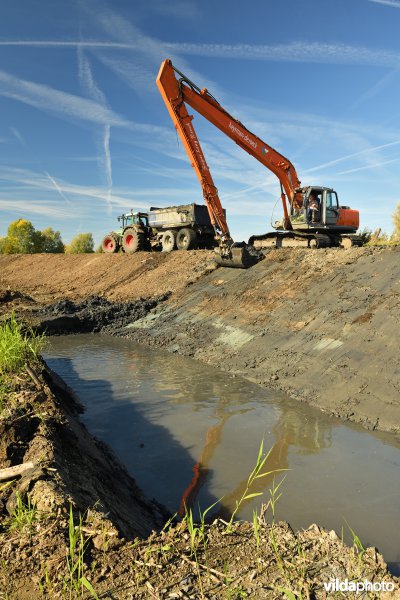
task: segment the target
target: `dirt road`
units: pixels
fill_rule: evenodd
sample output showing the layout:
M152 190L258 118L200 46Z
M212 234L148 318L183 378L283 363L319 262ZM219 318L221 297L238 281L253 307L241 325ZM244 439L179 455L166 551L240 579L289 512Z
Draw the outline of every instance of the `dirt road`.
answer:
M59 298L81 299L90 294L101 294L114 301L149 298L171 291L171 296L145 316L127 326L122 333L142 342L184 354L246 377L262 385L283 389L300 400L345 419L359 422L368 428L400 433L400 370L398 364L398 328L400 317L399 259L400 248L379 248L329 249L314 251L302 249L271 250L263 262L248 270L214 269L211 252L176 252L169 255L141 253L133 257L96 255L74 256L30 256L0 257L0 289L17 291L32 297L30 301L25 298L16 301L31 306Z

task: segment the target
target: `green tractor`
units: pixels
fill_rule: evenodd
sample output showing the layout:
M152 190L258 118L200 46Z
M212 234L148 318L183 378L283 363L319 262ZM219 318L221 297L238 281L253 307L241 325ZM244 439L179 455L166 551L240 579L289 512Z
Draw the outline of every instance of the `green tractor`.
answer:
M149 236L148 214L140 212L134 213L131 212L117 217L122 226L117 230L111 232L104 237L102 243L102 248L105 253L110 254L118 252L120 249L127 254L132 254L138 251L150 249Z

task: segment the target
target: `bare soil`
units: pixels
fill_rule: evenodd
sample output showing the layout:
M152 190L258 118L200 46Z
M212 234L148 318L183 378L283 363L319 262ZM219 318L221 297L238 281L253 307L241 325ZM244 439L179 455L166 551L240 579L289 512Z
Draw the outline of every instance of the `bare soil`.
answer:
M376 247L366 248L309 250L305 249L270 250L263 261L248 270L216 268L210 251L177 252L162 254L141 252L134 256L114 255L43 255L0 257L0 313L12 308L28 312L62 298L78 303L95 294L119 305L113 331L144 343L187 355L250 379L258 384L281 389L299 400L346 420L355 421L370 429L378 429L398 434L400 430L400 372L398 366L400 307L400 247ZM96 311L78 313L68 308L55 311L50 307L47 313L36 318L50 328L49 318L86 321L92 328L113 330L112 320L103 319L101 309L96 322ZM120 303L139 302L130 314ZM76 330L85 330L77 323Z
M67 256L48 255L0 257L0 314L15 309L41 326L53 323L55 332L63 330L59 323L73 323L69 330L105 330L205 361L269 387L279 387L300 400L368 427L400 432L399 370L397 365L399 310L399 248L305 250L301 249L271 250L263 261L248 271L214 268L211 251L177 252L168 255L141 253L132 257L95 255ZM383 558L373 549L363 551L356 539L354 548L346 547L334 532L325 532L315 525L296 535L287 524L258 519L259 534L250 523L235 523L230 530L221 519L194 534L186 522L173 524L160 531L169 517L159 504L147 500L108 448L89 434L79 421L79 402L58 378L42 365L35 365L39 384L26 373L12 379L1 400L3 406L0 421L0 469L31 460L36 466L21 479L0 484L0 599L19 599L91 596L83 582L88 580L99 597L120 599L231 598L332 598L322 586L334 578L393 582L394 590L387 595L371 593L363 597L400 598L397 579L388 574ZM17 527L18 515L29 513L28 500L34 504L32 523ZM71 530L79 539L71 555ZM345 598L361 597L351 592ZM70 527L70 505L74 524Z
M313 251L301 249L271 250L263 261L248 270L218 269L158 306L151 315L134 323L127 333L136 340L184 354L215 365L227 371L244 376L261 385L279 388L295 398L342 419L358 422L368 428L400 433L400 371L398 365L400 309L400 247L378 248L329 249Z
M246 598L263 599L296 598L323 599L333 597L325 591L323 584L335 579L393 584L389 594L371 592L362 596L368 598L396 598L400 595L398 579L389 574L382 556L374 548L346 547L334 532L327 532L314 525L296 535L286 523L268 522L268 508L257 517L256 525L236 522L230 526L220 519L209 525L192 529L189 521L177 523L167 521L168 516L156 502L149 503L106 446L88 434L78 419L79 403L61 381L43 365L36 364L34 380L26 373L10 378L0 417L0 468L32 460L36 466L22 477L0 484L0 598L10 600L95 597L122 600L155 598L161 600L184 598L213 600ZM346 593L346 598L359 598L355 593Z
M82 300L88 296L99 295L113 301L122 301L159 296L171 292L180 292L184 287L215 268L212 251L177 251L170 254L143 252L132 255L119 254L111 255L99 254L63 255L45 254L0 256L0 289L5 293L8 289L33 298L35 302L46 303L61 299Z

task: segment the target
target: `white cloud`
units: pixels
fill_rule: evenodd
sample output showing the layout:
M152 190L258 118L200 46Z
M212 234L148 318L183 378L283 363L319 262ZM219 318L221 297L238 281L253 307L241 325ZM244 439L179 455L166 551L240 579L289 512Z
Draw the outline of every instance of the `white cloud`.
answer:
M202 16L196 4L193 0L175 0L172 2L167 2L164 0L152 0L150 6L150 10L159 14L172 17L179 19L184 19L193 20L198 19Z
M342 156L333 160L317 166L308 169L308 173L314 172L334 165L347 160L357 157L364 156L368 154L400 144L400 139L392 142L364 149L360 151ZM385 164L392 161L386 161L379 164L374 164L370 166L380 166L381 164ZM368 164L367 166L364 168L368 168ZM345 172L350 172L349 170ZM340 173L343 174L344 172Z
M370 0L368 1L372 2L385 5L396 8L400 8L400 1L398 0Z
M168 48L180 54L231 59L270 60L277 61L343 64L362 64L374 66L395 67L400 66L400 54L387 50L377 50L360 46L352 46L344 44L326 44L315 42L293 42L288 44L270 45L230 44L203 44L181 43L166 44Z
M5 200L0 198L0 211L5 212L9 212L21 215L25 217L28 215L41 215L50 218L74 219L77 215L77 211L73 212L60 204L51 203L47 203L43 201L35 201L30 195L29 198L24 198L14 199L11 201L8 199Z
M110 124L122 127L126 127L130 125L128 121L111 110L94 101L56 89L44 84L41 84L19 78L4 71L0 71L0 95L19 101L39 109L62 116L72 117L95 123Z
M0 195L6 191L8 200L4 200L3 206L7 206L11 211L16 198L18 201L21 190L30 190L33 194L37 189L43 197L45 193L50 206L60 206L59 195L68 203L67 193L69 197L69 204L73 205L78 212L86 206L92 210L96 201L103 203L111 202L113 206L127 210L133 207L137 209L148 209L149 202L167 198L180 198L187 194L187 190L181 188L167 189L163 187L158 187L130 190L118 187L110 196L102 187L80 185L64 181L59 178L57 182L47 173L42 173L25 169L0 166L0 181L11 183L8 187L2 185L0 189ZM26 212L29 212L29 202L25 206ZM57 200L54 199L54 188L57 192ZM70 205L67 210L73 216Z
M45 172L45 174L49 180L50 180L57 192L65 202L71 206L73 206L72 202L65 196L62 190L55 179L47 172Z
M376 163L374 164L369 164L365 166L350 169L343 171L337 173L337 175L341 175L348 174L375 168L379 168L385 165L393 163L398 162L400 161L400 158L396 158L398 159L393 159Z

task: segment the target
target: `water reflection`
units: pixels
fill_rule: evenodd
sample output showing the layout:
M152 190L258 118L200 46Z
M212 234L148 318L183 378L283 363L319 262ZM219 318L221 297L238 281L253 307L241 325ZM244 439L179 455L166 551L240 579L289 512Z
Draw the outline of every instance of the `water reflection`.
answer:
M346 427L339 421L288 399L284 396L190 360L141 347L128 341L99 335L82 335L54 339L48 362L78 393L87 408L83 418L89 430L109 444L120 457L147 495L165 503L173 513L184 510L184 505L206 508L223 496L218 512L227 518L243 493L262 439L269 454L264 471L289 470L283 486L276 517L288 520L294 527L307 527L312 521L340 532L345 518L364 543L376 545L395 566L400 561L400 534L393 526L400 518L399 444L394 437L381 434L371 434L356 427ZM264 494L249 500L240 508L240 518L251 518L252 511L268 498L274 477L273 473L257 480L251 492ZM282 471L275 477L275 485L282 476Z
M282 479L281 474L289 469L289 446L294 446L299 453L307 455L317 453L326 448L330 447L332 443L332 428L336 424L315 412L306 416L300 413L292 407L282 405L278 407L279 416L272 430L274 444L262 454L268 456L261 472L264 476L256 478L251 488L251 493L261 495L275 488ZM178 515L183 516L186 508L194 508L199 491L206 482L210 464L216 449L222 443L222 433L224 426L232 415L246 412L251 409L229 411L229 402L216 401L215 417L219 416L219 422L207 429L204 446L198 460L193 467L193 477L182 496ZM248 475L228 494L224 495L221 508L210 515L210 519L219 516L225 519L229 519L237 504L243 496L248 484ZM241 511L248 504L252 502L250 498L241 502ZM250 465L249 474L255 464Z

